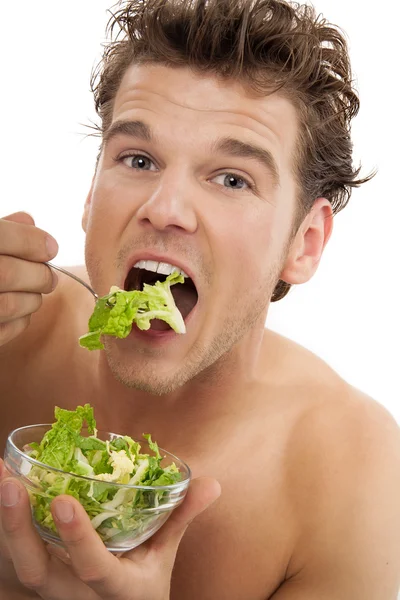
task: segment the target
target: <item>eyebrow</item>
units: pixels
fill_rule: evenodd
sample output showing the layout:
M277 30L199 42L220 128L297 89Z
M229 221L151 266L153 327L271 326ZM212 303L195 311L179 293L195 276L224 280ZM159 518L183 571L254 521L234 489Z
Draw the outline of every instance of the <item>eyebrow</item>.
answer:
M221 153L236 157L248 158L257 161L272 174L274 186L279 186L280 181L279 172L276 162L271 152L254 144L245 142L235 138L229 137L223 137L212 144L212 153ZM104 134L103 139L105 145L119 135L125 135L149 142L154 141L154 136L149 125L139 120L132 121L124 120L114 122Z
M257 161L271 173L273 180L274 186L279 186L280 181L279 172L276 162L271 152L265 149L251 143L247 143L237 139L229 137L221 139L214 143L212 148L214 152L218 153L218 152L230 155L236 157L249 158Z
M140 139L148 142L152 141L153 137L150 126L142 121L125 121L120 120L113 123L108 130L104 133L103 138L104 143L106 144L119 135L126 135Z

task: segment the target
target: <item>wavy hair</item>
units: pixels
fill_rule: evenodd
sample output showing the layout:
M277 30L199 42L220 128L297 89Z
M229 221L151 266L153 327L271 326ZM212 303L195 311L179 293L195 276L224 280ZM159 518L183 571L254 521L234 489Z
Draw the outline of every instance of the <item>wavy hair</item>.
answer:
M92 74L91 84L97 113L102 121L98 131L103 135L110 125L114 100L125 71L132 64L155 63L173 67L188 66L198 72L206 72L226 79L239 79L257 93L265 95L278 91L288 97L297 108L299 119L299 132L293 159L293 171L298 190L298 207L293 233L319 196L329 199L335 214L344 208L350 199L352 189L371 179L375 172L364 178L358 178L362 166L354 168L352 162L351 120L359 112L359 98L354 88L347 44L344 33L336 26L329 23L311 6L283 0L131 0L119 3L108 24L109 42L105 45L102 59ZM290 285L280 279L270 300L277 301L288 293Z

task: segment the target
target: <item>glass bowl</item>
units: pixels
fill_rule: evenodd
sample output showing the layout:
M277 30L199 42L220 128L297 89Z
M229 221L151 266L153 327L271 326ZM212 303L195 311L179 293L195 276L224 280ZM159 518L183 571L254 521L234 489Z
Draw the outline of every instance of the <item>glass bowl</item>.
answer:
M181 474L181 481L167 486L143 486L105 482L92 477L73 474L48 466L30 457L27 453L29 444L33 442L40 443L45 433L51 428L51 424L40 424L18 428L11 432L7 441L4 459L5 465L11 475L19 479L27 489L31 501L33 521L42 538L49 543L64 546L59 536L49 509L52 499L58 495L66 493L76 497L90 514L92 524L109 551L119 553L133 549L152 536L166 521L173 511L184 499L190 482L191 474L190 468L180 459L160 448L160 452L163 457L160 466L164 468L174 462ZM124 437L118 434L98 431L96 436L103 441ZM142 453L152 454L147 442L143 440L140 444ZM102 491L107 498L105 503L101 501ZM94 488L96 498L92 497Z

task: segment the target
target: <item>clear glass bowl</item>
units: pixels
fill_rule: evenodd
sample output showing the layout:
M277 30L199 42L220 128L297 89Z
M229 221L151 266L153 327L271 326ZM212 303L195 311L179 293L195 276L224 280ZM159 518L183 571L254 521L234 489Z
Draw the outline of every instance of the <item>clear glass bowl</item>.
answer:
M174 510L184 499L190 482L191 474L190 468L180 459L160 448L160 452L163 457L160 465L163 469L174 461L180 472L182 480L174 484L165 486L138 486L104 482L94 478L66 473L60 470L46 465L32 458L26 452L30 442L40 443L45 433L51 428L51 424L40 424L16 429L8 436L4 461L9 472L23 483L28 491L32 508L33 521L42 538L47 542L64 546L53 523L43 523L43 504L47 515L51 502L58 493L49 494L41 482L44 475L54 481L56 477L65 484L70 493L79 486L80 493L90 492L96 484L96 498L103 488L108 491L108 502L102 504L96 501L96 521L91 521L107 548L112 552L120 553L133 549L152 536L165 522ZM123 436L117 434L99 431L97 434L100 440L112 440ZM146 441L140 441L141 452L153 455ZM124 504L118 505L118 499L124 497ZM110 507L110 496L117 500ZM115 522L121 523L122 530L116 527ZM39 472L40 477L35 477L34 473L38 474L38 469L46 472ZM116 490L110 493L110 487Z

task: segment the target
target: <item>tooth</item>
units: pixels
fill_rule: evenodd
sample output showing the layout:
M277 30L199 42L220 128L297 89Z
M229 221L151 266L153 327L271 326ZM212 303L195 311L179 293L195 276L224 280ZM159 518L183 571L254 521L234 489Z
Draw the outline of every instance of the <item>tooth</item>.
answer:
M159 262L149 260L145 261L146 260L139 260L134 266L135 268L144 269L162 274L167 276L173 273L177 272L181 274L186 278L190 278L185 272L185 271L175 266L165 262Z
M173 269L173 267L169 264L164 262L160 262L158 266L157 271L158 273L166 275L170 275Z
M136 268L144 269L145 267L145 261L143 260L141 260L137 262L134 266Z
M156 272L159 264L158 262L150 260L147 260L142 262L146 263L145 264L144 268L149 271Z

